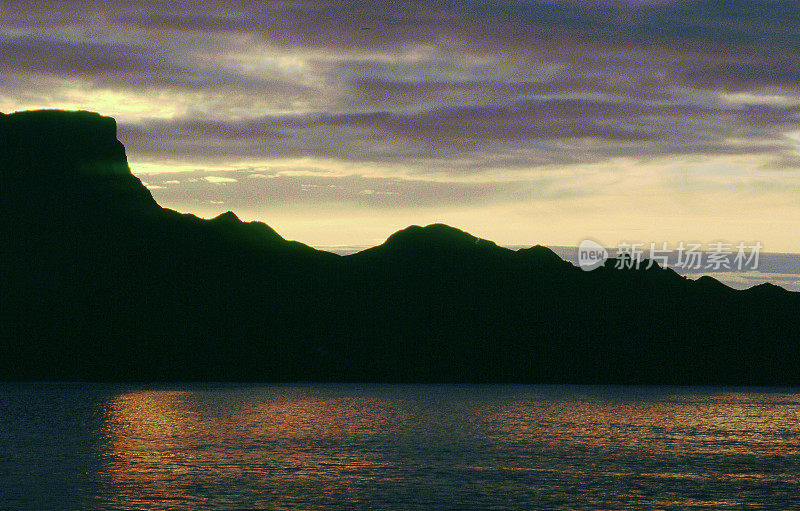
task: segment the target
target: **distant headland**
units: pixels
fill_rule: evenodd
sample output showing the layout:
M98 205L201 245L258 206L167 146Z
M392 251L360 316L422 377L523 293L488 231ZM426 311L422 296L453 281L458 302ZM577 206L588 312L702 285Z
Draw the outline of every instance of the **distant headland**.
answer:
M113 119L87 112L35 111L0 116L0 195L3 204L2 307L0 330L0 380L62 380L157 381L176 380L259 381L504 382L790 385L800 382L800 295L768 283L738 292L707 276L695 281L653 264L649 269L616 269L613 260L591 272L584 272L541 245L513 251L446 225L412 226L391 235L383 244L345 257L288 241L264 223L240 221L231 211L209 221L160 207L130 170Z

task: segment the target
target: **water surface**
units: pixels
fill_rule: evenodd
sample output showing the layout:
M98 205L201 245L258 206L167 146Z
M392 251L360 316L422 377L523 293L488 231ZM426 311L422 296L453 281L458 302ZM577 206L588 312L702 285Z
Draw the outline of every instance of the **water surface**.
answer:
M0 509L27 510L68 509L268 509L285 510L360 509L587 509L800 509L800 390L652 387L452 385L206 385L134 386L79 384L1 384L0 393Z

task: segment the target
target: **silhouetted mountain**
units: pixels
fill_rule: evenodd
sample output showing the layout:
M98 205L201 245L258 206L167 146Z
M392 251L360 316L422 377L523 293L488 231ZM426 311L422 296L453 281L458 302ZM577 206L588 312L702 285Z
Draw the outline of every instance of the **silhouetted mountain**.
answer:
M613 260L591 272L584 272L542 246L513 251L446 225L412 226L394 234L377 247L343 257L286 240L263 222L242 222L231 211L208 221L159 207L143 184L131 174L112 119L85 112L42 111L0 115L0 196L3 202L2 313L0 344L0 379L207 380L471 381L790 384L800 382L800 296L769 284L738 292L707 276L694 282L663 268L618 270Z

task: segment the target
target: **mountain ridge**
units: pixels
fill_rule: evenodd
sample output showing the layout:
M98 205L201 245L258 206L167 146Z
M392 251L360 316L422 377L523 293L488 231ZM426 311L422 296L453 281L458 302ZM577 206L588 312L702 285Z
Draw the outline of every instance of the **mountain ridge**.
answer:
M740 292L707 277L695 282L656 265L647 270L617 270L613 261L586 273L541 245L514 251L447 225L410 226L389 236L383 244L343 257L285 239L264 222L242 222L232 211L207 220L160 207L130 170L113 119L86 112L39 111L0 116L0 191L4 201L3 303L0 344L0 379L93 380L432 381L602 383L703 383L776 384L800 383L799 335L800 295L776 286L759 286Z

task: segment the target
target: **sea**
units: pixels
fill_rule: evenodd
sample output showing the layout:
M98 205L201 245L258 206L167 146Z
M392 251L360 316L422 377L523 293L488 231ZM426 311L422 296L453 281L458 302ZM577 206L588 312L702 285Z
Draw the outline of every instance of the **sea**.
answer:
M699 387L504 385L261 384L154 384L0 383L0 510L543 510L800 510L800 389Z

